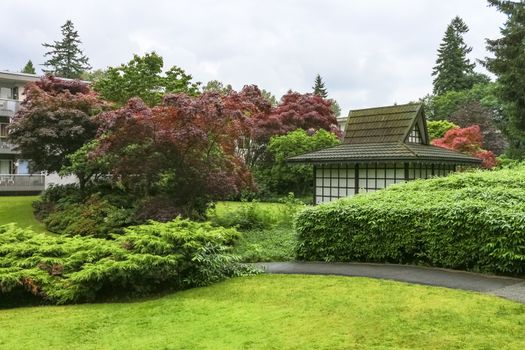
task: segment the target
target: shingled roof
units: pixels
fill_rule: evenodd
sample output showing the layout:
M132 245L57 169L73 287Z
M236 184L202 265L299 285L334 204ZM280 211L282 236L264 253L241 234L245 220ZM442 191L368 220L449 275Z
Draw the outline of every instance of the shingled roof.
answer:
M481 162L478 158L454 151L430 145L424 112L422 104L412 103L411 104L388 106L384 107L354 110L349 113L343 144L334 147L289 158L288 162L311 163L382 161L403 161L440 162L463 164L477 164ZM417 127L420 137L420 143L408 142L410 132Z

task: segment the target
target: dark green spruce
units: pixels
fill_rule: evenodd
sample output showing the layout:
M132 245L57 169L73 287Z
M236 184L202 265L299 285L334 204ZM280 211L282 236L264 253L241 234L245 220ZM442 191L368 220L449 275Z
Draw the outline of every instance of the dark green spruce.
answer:
M497 77L498 87L497 93L499 98L505 106L507 117L505 131L510 144L507 153L512 158L521 159L525 158L525 66L523 62L525 62L525 3L493 0L489 0L489 4L507 16L507 20L501 28L501 37L497 39L487 39L487 50L492 53L495 57L487 57L484 62L487 69Z
M79 47L81 43L78 33L75 29L71 20L67 20L65 24L61 27L62 37L61 41L55 41L51 44L44 43L43 46L50 50L43 55L49 59L43 64L46 67L43 72L52 74L60 77L76 79L80 78L83 72L92 69L88 61L88 57L84 55L82 51Z
M467 26L461 18L456 16L447 27L445 34L438 50L438 57L436 61L436 65L433 69L432 76L436 77L433 79L434 94L441 95L450 91L459 91L471 88L476 79L476 75L473 70L475 66L466 56L471 52L472 48L467 46L464 41L463 36L469 30Z

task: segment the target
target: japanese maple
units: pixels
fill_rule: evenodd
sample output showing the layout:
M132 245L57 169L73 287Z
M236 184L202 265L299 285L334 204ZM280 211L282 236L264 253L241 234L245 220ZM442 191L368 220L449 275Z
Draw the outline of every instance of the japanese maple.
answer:
M454 128L447 131L443 137L432 141L432 144L436 146L445 148L472 155L481 159L482 161L482 167L487 168L493 168L497 163L494 153L483 149L483 137L479 125L474 125L464 128Z

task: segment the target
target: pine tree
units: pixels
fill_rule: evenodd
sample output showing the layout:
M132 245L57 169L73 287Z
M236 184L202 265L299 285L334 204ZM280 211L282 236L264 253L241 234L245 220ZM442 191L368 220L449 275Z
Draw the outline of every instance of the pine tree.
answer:
M61 41L56 41L52 44L43 43L43 46L50 49L44 56L49 56L49 58L43 65L49 68L43 72L54 74L54 75L66 78L79 78L84 71L91 69L91 67L88 62L88 59L79 48L79 44L81 44L78 33L74 28L74 26L71 20L67 20L65 24L61 28L62 35L63 37Z
M28 61L24 67L21 72L23 73L30 74L36 74L36 71L34 66L31 60L28 60Z
M328 95L327 91L320 75L318 74L317 74L314 85L312 88L315 95L322 96L320 97L326 98Z
M472 87L475 64L471 63L467 56L471 52L472 48L467 46L463 39L463 35L469 31L467 26L460 17L456 16L447 27L445 34L438 50L438 57L436 61L436 65L433 69L432 76L436 76L433 81L434 89L434 94L441 95L449 91L460 91Z
M506 154L512 158L525 159L525 96L523 92L525 88L525 54L525 3L495 0L489 0L490 5L495 7L508 17L504 25L500 30L502 37L493 40L487 39L487 49L494 54L494 57L485 59L484 64L489 71L496 75L499 88L497 93L499 98L503 103L507 116L504 130L509 141L509 148Z

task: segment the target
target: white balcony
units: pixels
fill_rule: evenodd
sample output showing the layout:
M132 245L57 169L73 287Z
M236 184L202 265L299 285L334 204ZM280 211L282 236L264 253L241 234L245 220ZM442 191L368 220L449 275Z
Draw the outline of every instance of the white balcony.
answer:
M17 193L29 192L34 193L42 192L45 188L45 175L37 174L18 175L10 174L0 174L0 194Z
M20 102L16 100L1 98L0 99L0 116L4 116L11 117L19 110L20 106Z

